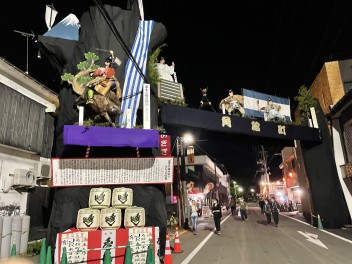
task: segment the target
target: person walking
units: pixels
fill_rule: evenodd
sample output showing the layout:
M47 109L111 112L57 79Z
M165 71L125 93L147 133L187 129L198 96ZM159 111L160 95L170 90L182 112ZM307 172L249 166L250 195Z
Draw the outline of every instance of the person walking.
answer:
M275 197L271 197L271 201L272 213L275 227L278 227L279 219L280 204L276 201Z
M213 201L214 201L212 208L212 212L214 220L215 226L215 233L219 235L220 235L220 224L222 216L221 207L219 203L218 199L214 199Z
M234 216L236 211L236 199L235 198L231 198L230 204L231 212L232 216Z
M263 197L261 197L259 202L259 206L261 210L261 213L264 214L264 210L265 202Z
M198 215L198 206L196 200L192 200L191 209L191 217L193 229L193 233L195 236L197 231Z
M239 208L242 221L247 221L247 216L248 206L246 202L245 202L243 198L241 198L239 204Z
M265 199L264 202L265 202L264 207L264 213L266 217L267 221L267 226L270 227L271 225L271 215L272 211L271 204L270 204L268 199Z

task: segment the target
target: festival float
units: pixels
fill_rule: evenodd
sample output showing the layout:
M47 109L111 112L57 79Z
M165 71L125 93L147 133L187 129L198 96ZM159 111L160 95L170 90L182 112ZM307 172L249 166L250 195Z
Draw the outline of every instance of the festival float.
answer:
M166 209L163 189L164 185L173 181L173 157L163 156L160 150L160 142L165 140L158 128L158 101L156 87L151 83L146 73L149 58L166 37L166 30L163 24L150 20L144 20L143 10L135 0L126 10L116 6L95 4L79 20L72 14L38 38L38 45L42 55L46 55L61 77L63 82L59 93L60 107L56 129L56 155L51 159L52 177L52 185L56 193L48 229L48 245L55 249L55 262L59 263L64 252L69 262L89 261L89 263L101 263L108 248L114 263L123 263L127 245L131 250L133 263L146 263L148 249L152 240L155 263L159 263L159 256L163 256L166 238ZM68 30L74 31L69 37L60 33ZM104 198L106 204L99 206L98 201L103 203ZM126 206L121 205L122 201L127 202Z

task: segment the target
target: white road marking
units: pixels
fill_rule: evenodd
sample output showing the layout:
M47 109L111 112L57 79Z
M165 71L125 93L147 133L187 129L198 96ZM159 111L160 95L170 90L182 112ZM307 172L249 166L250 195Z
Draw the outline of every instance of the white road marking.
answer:
M315 244L324 248L329 249L318 239L318 235L306 232L298 231L296 231L305 237L308 239L306 240Z
M190 262L193 257L197 254L204 245L215 233L213 232L211 232L197 247L193 250L181 264L186 264ZM222 224L231 216L231 214L229 215L221 221L221 225Z
M335 234L325 230L318 230L322 232L323 232L332 236L340 239L344 241L352 244L352 241L350 240ZM298 219L288 216L287 216L283 214L279 214L281 215L288 218L304 224L316 229L317 229L316 227L312 226L308 223L302 221Z

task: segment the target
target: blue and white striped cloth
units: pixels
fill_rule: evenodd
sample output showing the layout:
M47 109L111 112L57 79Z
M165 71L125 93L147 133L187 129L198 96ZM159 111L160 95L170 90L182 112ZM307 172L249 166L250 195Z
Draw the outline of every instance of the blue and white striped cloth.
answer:
M249 116L258 117L264 118L264 114L263 111L258 110L262 107L265 107L267 104L267 100L270 98L273 103L282 107L280 109L280 114L285 117L286 120L291 120L291 118L290 99L270 95L263 93L256 92L252 90L244 89L243 87L242 92L244 103L245 115Z
M127 109L131 109L131 121L132 129L136 124L137 111L140 101L141 93L143 89L143 85L144 81L143 77L138 71L133 62L129 59L126 65L125 72L125 80L123 89L121 109L123 113L120 117L119 122L121 127L126 127L127 123ZM148 54L148 50L151 32L153 31L154 21L150 21L140 21L138 31L131 52L133 57L137 63L144 74L146 73L146 69Z

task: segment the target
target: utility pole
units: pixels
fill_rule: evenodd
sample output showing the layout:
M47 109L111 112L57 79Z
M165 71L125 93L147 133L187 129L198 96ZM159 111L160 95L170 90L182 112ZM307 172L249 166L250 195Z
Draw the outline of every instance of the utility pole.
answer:
M268 170L267 164L266 153L264 149L263 144L261 147L262 151L261 149L262 158L260 162L260 163L263 167L263 171L265 178L265 182L268 187L268 192L269 196L271 192L271 187L269 175Z
M182 226L185 222L184 205L184 197L182 183L182 178L185 172L184 167L183 155L182 154L183 149L181 146L181 140L178 136L176 140L177 154L177 174L178 198L179 199L178 204L178 209L179 225L181 222ZM181 165L180 162L180 158L181 160Z
M180 205L180 212L181 222L184 228L187 229L189 228L189 205L187 189L186 184L187 186L187 175L185 161L185 141L183 137L179 137L175 140L177 140L177 159L179 163L179 159L181 160L180 165L178 184Z
M189 203L187 189L186 184L187 186L187 175L185 161L185 144L183 136L182 138L180 138L181 161L181 188L183 196L184 210L184 215L183 213L184 219L184 228L187 229L189 228Z

